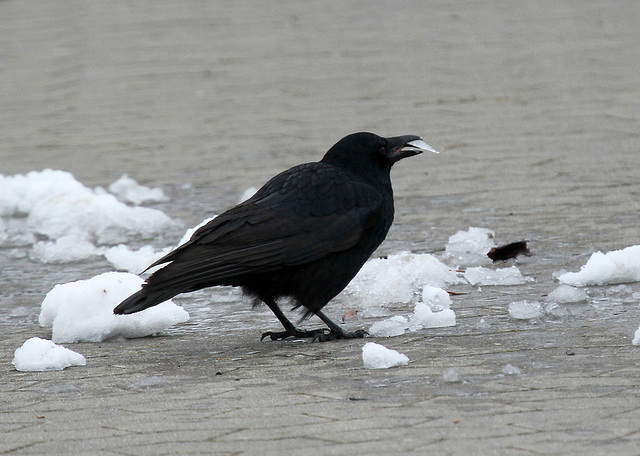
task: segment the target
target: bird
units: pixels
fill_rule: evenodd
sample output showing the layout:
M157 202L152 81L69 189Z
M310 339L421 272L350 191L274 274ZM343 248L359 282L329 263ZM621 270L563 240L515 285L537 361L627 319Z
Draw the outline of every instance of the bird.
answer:
M120 315L138 312L170 299L179 294L222 285L241 287L245 295L253 298L253 305L267 304L285 330L264 332L261 339L282 340L289 338L310 338L315 341L361 338L369 334L364 330L347 331L324 314L321 310L346 287L385 238L394 219L394 204L390 173L393 164L401 160L427 151L439 153L418 136L408 135L385 138L369 132L357 132L344 137L329 149L320 161L295 166L273 177L249 199L227 210L196 230L189 240L152 264L148 269L163 265L149 276L138 291L122 301L112 312ZM295 309L302 308L300 322L313 315L319 317L328 327L314 330L300 330L285 315L277 303L283 298L288 298Z

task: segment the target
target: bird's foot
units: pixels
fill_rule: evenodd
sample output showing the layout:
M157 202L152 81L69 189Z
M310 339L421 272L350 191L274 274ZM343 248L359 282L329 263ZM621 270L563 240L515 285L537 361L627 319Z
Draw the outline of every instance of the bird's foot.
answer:
M350 339L363 338L369 335L368 331L363 330L349 331L334 331L332 330L326 333L319 334L313 338L313 342L323 342L341 339Z
M268 337L272 340L284 340L290 338L310 338L314 341L319 339L324 336L328 336L330 333L327 329L307 330L299 330L294 328L293 330L287 330L279 332L274 332L270 331L263 333L261 337L261 341Z

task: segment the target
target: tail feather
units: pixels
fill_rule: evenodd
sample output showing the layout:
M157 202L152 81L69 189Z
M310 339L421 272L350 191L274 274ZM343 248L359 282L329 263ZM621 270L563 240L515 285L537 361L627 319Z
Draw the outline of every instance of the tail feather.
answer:
M113 311L114 314L130 314L138 312L161 303L173 297L178 293L165 291L153 293L143 287L143 288L122 301Z

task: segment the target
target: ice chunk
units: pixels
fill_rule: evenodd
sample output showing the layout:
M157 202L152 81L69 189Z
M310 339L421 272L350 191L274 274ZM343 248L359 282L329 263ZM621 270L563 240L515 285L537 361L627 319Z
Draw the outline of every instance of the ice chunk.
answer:
M362 355L364 367L368 369L383 369L408 364L409 358L405 355L400 353L395 350L389 349L382 345L371 342L368 342L363 346Z
M374 259L367 261L358 274L346 288L345 293L359 301L362 308L370 306L380 306L390 303L408 303L412 301L417 293L426 285L442 287L447 284L464 283L463 279L450 267L439 261L435 256L428 254L413 254L404 252L391 255L383 259Z
M510 316L515 319L531 319L540 318L543 314L542 306L540 302L523 300L510 303L508 310Z
M21 347L15 350L14 357L12 363L18 371L39 371L62 370L70 366L84 366L86 361L83 355L56 344L49 340L42 339L37 337L32 337L25 342Z
M471 227L466 231L459 231L455 234L449 237L448 243L446 244L443 259L456 267L467 267L484 265L492 262L487 254L491 248L495 246L494 238L495 234L492 230L476 227Z
M461 381L461 377L458 371L454 368L449 368L443 373L442 378L441 376L443 382L448 383L456 383Z
M632 344L638 346L640 345L640 326L636 331L634 335L634 337L632 341Z
M102 255L104 249L95 246L80 235L76 234L69 234L57 238L54 242L46 241L39 241L33 247L29 255L32 260L44 263L49 263L58 264L85 260L93 257Z
M168 198L160 188L150 188L139 184L133 179L124 174L117 180L108 186L109 191L117 196L124 201L138 205L149 202L159 202L168 200Z
M432 311L436 312L451 308L450 307L451 303L451 299L449 295L446 291L441 288L427 285L423 288L422 295L422 302L428 305Z
M566 285L560 285L547 296L546 301L549 302L554 302L559 304L572 303L576 303L588 301L589 298L586 292L582 289Z
M472 267L467 269L463 276L473 285L520 285L532 280L532 278L525 278L516 266L512 266L508 268L493 269L479 266L477 267Z
M506 364L502 369L501 371L503 375L508 376L515 375L519 375L523 372L519 368L510 364Z
M605 254L599 251L592 254L586 264L582 266L581 270L577 272L568 272L559 276L558 280L564 284L579 287L594 285L599 285L616 284L636 281L640 281L640 245L635 245L621 250L611 251Z
M52 327L52 340L56 342L96 342L115 337L131 338L148 336L161 331L172 325L186 321L189 315L185 310L169 301L131 315L113 315L113 308L124 299L141 287L143 280L134 274L110 272L96 276L91 279L57 285L47 294L41 306L39 322L42 327Z
M413 317L408 322L408 329L414 331L426 328L431 328L455 326L456 324L456 317L454 311L448 308L434 313L427 304L420 302L415 305Z
M401 335L405 333L405 330L408 326L408 320L403 316L395 316L385 320L376 322L369 328L368 332L371 336L378 337L393 337Z

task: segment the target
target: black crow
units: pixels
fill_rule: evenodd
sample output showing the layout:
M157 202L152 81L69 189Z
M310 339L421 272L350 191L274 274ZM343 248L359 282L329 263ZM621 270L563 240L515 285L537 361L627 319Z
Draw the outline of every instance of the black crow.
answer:
M399 160L427 151L437 152L415 135L386 138L365 132L348 135L334 145L319 162L303 164L282 172L267 182L254 196L221 214L197 230L189 240L150 266L166 265L152 274L141 289L114 308L114 314L130 314L158 304L179 294L219 285L241 286L245 293L255 298L254 306L263 301L283 324L285 331L264 333L262 338L269 337L274 340L290 337L309 337L318 340L365 337L366 331L347 332L320 311L329 301L345 288L384 239L393 221L394 205L390 174L391 166ZM276 301L284 297L292 298L295 308L304 307L303 319L316 314L331 330L299 331L284 315Z

